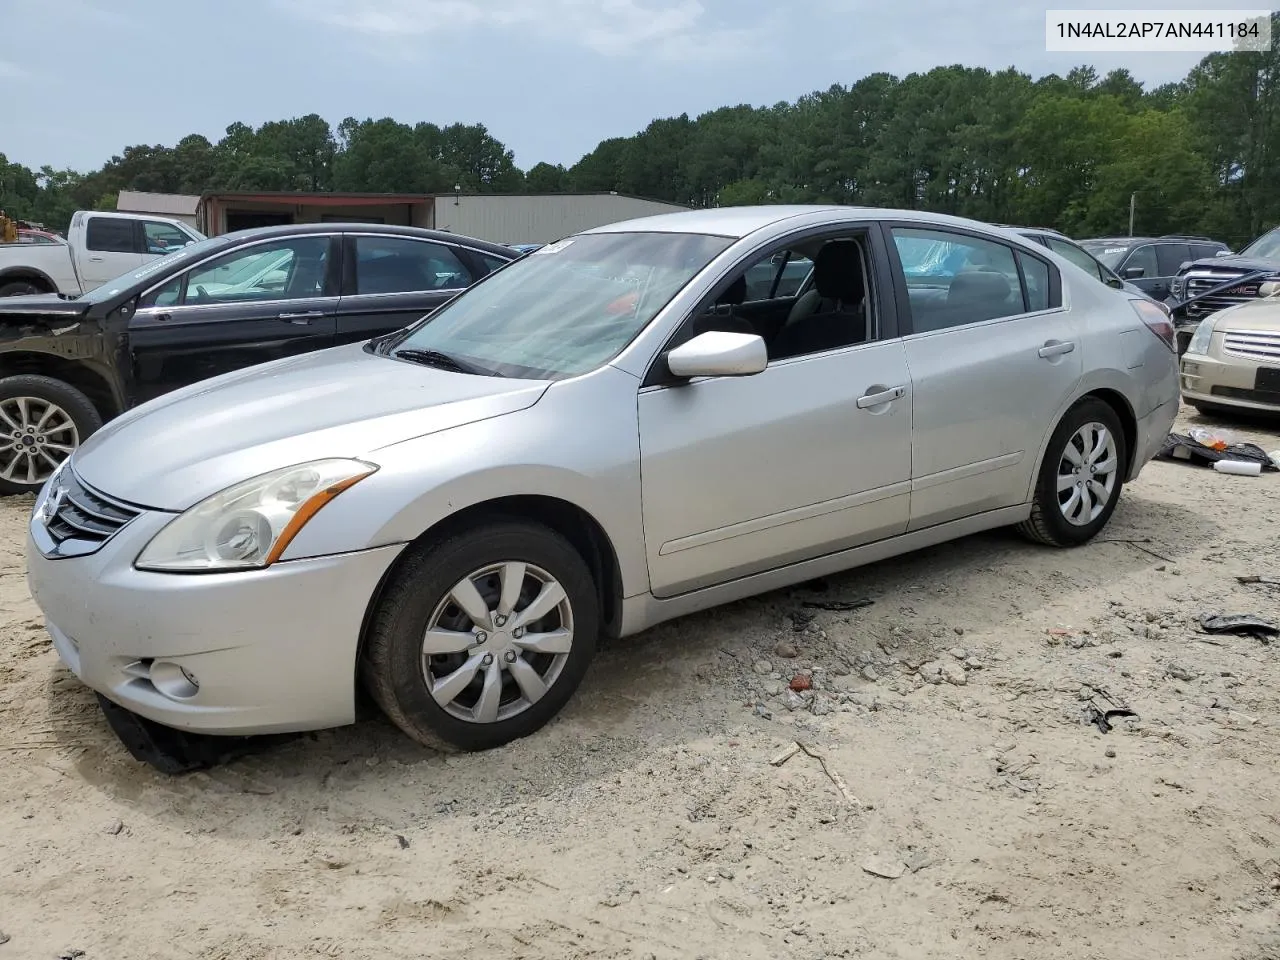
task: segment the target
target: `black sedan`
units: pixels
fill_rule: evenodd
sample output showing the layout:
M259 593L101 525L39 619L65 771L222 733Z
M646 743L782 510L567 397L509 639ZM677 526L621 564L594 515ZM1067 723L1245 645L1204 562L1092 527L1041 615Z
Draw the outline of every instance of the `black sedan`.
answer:
M474 282L519 256L512 248L438 231L379 225L327 223L260 228L213 237L158 260L76 298L46 295L0 299L0 492L36 491L63 459L105 421L142 402L182 386L251 365L389 333L421 318Z

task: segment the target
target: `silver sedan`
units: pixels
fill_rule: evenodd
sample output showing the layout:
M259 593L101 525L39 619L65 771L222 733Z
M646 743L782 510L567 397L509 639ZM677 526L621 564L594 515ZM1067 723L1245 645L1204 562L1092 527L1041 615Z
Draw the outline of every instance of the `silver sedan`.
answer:
M584 675L600 635L627 636L673 617L995 527L1012 525L1040 543L1066 548L1091 540L1109 520L1123 488L1160 448L1179 406L1173 328L1160 308L1098 283L1041 246L976 222L905 210L775 206L680 213L601 227L546 246L498 271L412 327L370 342L287 359L211 379L142 405L89 437L39 494L29 526L29 581L58 653L74 673L110 702L167 727L225 735L296 731L352 723L361 682L396 725L418 741L458 749L486 749L532 733L561 711Z

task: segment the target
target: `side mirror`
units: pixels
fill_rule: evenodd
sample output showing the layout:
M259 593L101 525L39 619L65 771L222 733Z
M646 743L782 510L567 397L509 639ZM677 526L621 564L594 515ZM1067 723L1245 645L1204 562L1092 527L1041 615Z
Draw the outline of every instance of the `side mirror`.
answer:
M1105 281L1106 285L1114 289L1124 289L1124 283L1120 278L1112 276L1107 278Z
M1123 278L1130 280L1145 277L1145 269L1141 267L1127 267L1123 272Z
M717 331L710 331L699 335L669 351L666 356L668 369L673 376L684 378L722 376L747 376L757 374L765 370L768 364L767 348L763 339L757 335Z
M1258 289L1258 296L1262 298L1268 298L1280 296L1280 282L1273 281L1269 281L1261 284Z

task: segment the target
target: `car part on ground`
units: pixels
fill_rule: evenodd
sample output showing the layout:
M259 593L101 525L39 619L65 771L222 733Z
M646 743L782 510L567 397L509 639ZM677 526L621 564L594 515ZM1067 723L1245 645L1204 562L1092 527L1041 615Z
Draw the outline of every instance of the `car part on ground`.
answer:
M1107 522L1124 487L1157 451L1176 415L1178 382L1169 319L1153 305L1068 269L1052 251L975 222L913 211L779 206L698 211L600 227L541 248L497 271L420 322L372 341L289 357L176 391L116 419L82 445L36 496L28 542L29 582L59 656L89 687L138 716L190 732L235 735L310 730L354 721L358 677L397 726L419 741L449 749L486 749L535 732L570 700L601 636L627 636L669 619L1005 524L1057 547L1088 542ZM806 264L803 283L779 293L790 262ZM770 299L750 299L749 275L769 278ZM955 410L986 411L957 421Z

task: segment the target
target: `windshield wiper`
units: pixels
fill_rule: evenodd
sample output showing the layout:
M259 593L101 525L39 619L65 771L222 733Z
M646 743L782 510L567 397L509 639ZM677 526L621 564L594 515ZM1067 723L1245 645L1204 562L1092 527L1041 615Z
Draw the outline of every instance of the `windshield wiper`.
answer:
M447 353L433 350L425 350L406 348L393 351L392 356L424 365L466 374L485 375L491 376L496 374L491 371L453 356Z

